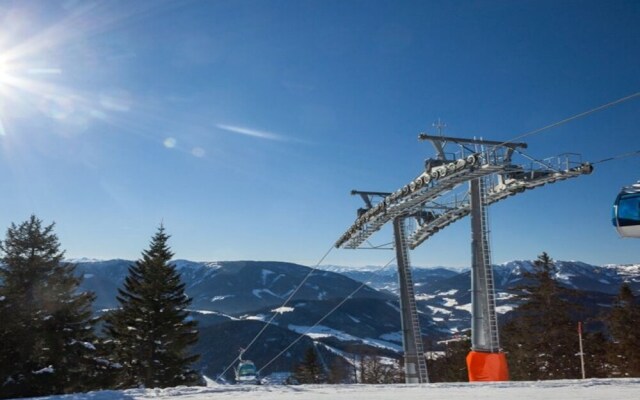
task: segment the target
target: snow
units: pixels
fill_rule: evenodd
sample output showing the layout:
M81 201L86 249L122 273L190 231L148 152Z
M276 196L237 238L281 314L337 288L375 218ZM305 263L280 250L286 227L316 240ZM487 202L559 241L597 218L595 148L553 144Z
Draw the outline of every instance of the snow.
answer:
M223 295L219 296L216 296L212 297L210 301L212 302L219 301L223 300L230 297L234 297L236 295Z
M32 371L32 374L37 375L48 373L54 373L55 371L52 365L49 365L49 366L36 371Z
M249 320L266 321L268 318L269 317L263 314L260 314L256 315L245 315L239 318L245 320Z
M393 309L400 313L401 311L397 304L391 302L387 302L385 303Z
M555 274L555 278L558 280L564 281L565 283L569 283L572 277L575 277L575 275L567 273L562 273L558 272Z
M92 343L84 341L80 341L72 340L70 344L73 345L75 344L79 344L89 350L95 351L96 349L96 348Z
M397 332L386 333L382 335L380 335L380 339L387 341L395 342L398 343L402 343L403 339L401 331L395 331Z
M329 337L333 337L341 341L349 341L360 342L375 347L389 349L398 352L402 350L402 347L394 343L391 343L384 340L369 338L362 338L356 337L342 331L336 330L326 326L318 325L314 327L293 325L288 325L288 329L298 333L303 334L313 339L316 339Z
M360 341L364 342L363 343L373 347L376 347L391 350L399 353L403 351L403 350L402 346L395 343L387 342L389 341L375 339L371 338L366 338Z
M262 299L262 295L265 294L265 293L274 297L280 298L281 297L270 290L266 289L254 289L253 291L252 289L252 294L256 297Z
M561 399L566 400L590 400L635 399L640 398L640 378L628 378L626 379L601 379L519 382L475 383L403 384L389 385L302 385L296 386L250 385L220 385L210 381L210 387L180 387L160 389L133 389L122 391L100 391L83 394L48 396L46 400L147 400L153 398L157 400L195 400L224 399L295 400L304 399L359 400L381 400L400 397L404 400L444 399L451 400L511 400L515 398L533 400Z
M472 306L470 302L469 304L461 305L454 307L457 309L469 312L470 314Z
M189 269L196 270L204 267L211 271L214 271L223 267L217 262L208 262L192 261L180 259L176 260L171 260L171 264L175 265L178 270Z
M515 297L515 295L513 294L508 293L504 292L500 292L496 294L496 300L507 300Z
M504 314L512 310L517 307L514 305L504 304L506 305L496 306L495 311L500 314Z
M313 339L323 338L328 337L334 337L339 340L344 341L359 341L359 338L348 334L344 332L333 329L326 326L320 325L314 327L293 325L288 325L288 329L293 331L297 333L304 334L309 337Z
M427 307L431 310L433 314L441 313L442 314L451 314L452 312L446 309L441 308L428 305Z
M443 298L442 300L444 301L443 305L446 307L452 307L458 304L457 300L453 298Z
M451 296L455 295L458 291L457 289L453 289L445 292L438 292L438 295L447 296Z
M283 306L272 310L271 310L272 312L282 314L288 312L293 312L295 309L292 307Z
M426 301L432 299L436 297L435 295L431 295L424 293L419 293L421 294L416 294L415 297L417 301Z
M360 320L357 318L349 314L347 314L347 318L348 317L355 323L360 323Z
M601 266L607 269L611 269L615 271L622 276L635 276L640 275L640 264L626 264L621 265L613 264L608 264Z
M204 315L217 314L219 314L218 313L214 311L204 310L196 310L188 309L187 311Z
M64 259L64 262L69 263L75 264L80 263L97 263L105 260L100 259L84 257L79 257L81 258L72 258Z
M269 275L274 274L275 274L273 271L265 269L263 269L261 274L262 284L264 286L268 285L267 284L267 279Z

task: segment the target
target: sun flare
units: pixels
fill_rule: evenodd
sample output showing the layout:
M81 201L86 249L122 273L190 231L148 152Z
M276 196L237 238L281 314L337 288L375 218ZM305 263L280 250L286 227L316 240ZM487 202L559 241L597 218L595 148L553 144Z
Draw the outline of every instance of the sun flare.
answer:
M4 60L0 59L0 85L5 85L7 82L9 78L7 77L9 76L7 63Z

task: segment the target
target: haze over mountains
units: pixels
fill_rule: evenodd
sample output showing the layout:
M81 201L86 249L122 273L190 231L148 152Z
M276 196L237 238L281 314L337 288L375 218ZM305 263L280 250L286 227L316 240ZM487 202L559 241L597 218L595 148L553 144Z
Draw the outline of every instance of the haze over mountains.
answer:
M175 264L180 271L188 294L193 300L191 307L193 317L200 322L200 340L195 350L203 355L198 366L210 376L215 376L234 359L239 348L247 345L277 308L279 313L257 343L245 354L259 365L267 363L301 334L307 335L268 368L264 373L289 369L309 346L315 345L329 364L335 357L345 357L356 348L360 351L365 348L390 356L397 356L402 351L396 267L356 268L325 266L313 272L284 308L278 309L310 272L310 268L292 263L255 261L203 262L176 260ZM468 329L470 325L470 274L468 270L461 271L444 268L414 268L413 273L423 333L428 340L435 342ZM580 300L590 316L596 315L611 304L622 282L628 282L636 293L640 290L640 265L618 265L594 266L579 262L557 261L556 279L565 286L581 291ZM82 288L97 293L94 309L99 312L117 307L116 294L126 276L131 260L76 260L77 273L84 277ZM532 261L514 261L494 267L498 313L502 318L519 305L514 296L515 288L526 282L524 272L532 269ZM349 296L348 300L329 315L325 316Z

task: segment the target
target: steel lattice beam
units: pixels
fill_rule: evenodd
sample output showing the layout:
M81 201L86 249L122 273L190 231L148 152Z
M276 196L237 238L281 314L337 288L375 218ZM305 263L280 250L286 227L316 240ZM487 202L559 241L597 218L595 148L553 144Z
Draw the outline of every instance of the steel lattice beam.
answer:
M435 202L444 197L459 186L477 178L495 176L498 183L489 188L485 204L489 205L513 195L548 184L591 173L593 169L592 164L584 163L569 168L568 158L561 162L568 167L561 169L543 165L539 168L526 170L522 167L504 161L505 157L496 156L495 150L470 155L465 158L443 163L422 173L418 177L386 197L376 205L363 210L353 224L335 243L335 247L355 249L359 247L385 224L400 216L409 217L424 215L425 210L430 213L428 219L419 223L417 229L409 236L409 248L414 249L434 234L454 222L468 215L470 211L469 201L463 201L443 212L426 208L427 204Z

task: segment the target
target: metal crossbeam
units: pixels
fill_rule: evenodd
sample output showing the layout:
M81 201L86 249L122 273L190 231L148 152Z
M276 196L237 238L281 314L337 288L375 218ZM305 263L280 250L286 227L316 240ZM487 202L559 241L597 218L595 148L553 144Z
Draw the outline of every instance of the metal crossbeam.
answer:
M549 184L591 173L593 168L590 164L586 163L567 170L543 175L539 174L529 179L523 180L515 180L508 183L497 184L487 189L487 194L485 198L485 205L490 205L511 196ZM410 249L415 249L427 239L447 226L469 215L471 208L469 199L465 199L457 204L449 210L438 214L429 222L418 225L415 231L409 235L408 241Z
M474 179L491 175L497 177L495 186L487 189L487 206L513 195L548 184L591 173L593 169L592 164L586 163L571 167L568 158L563 158L557 165L564 165L564 169L548 167L542 164L536 169L530 169L504 162L504 158L487 153L479 153L438 166L422 173L417 178L385 197L378 203L364 210L352 225L338 240L334 245L339 248L357 249L385 224L400 216L409 217L416 216L418 220L418 229L409 236L409 248L414 249L431 236L452 223L468 215L471 209L468 201L460 202L445 212L424 206L446 197L455 189ZM432 216L425 221L418 218L426 213ZM364 192L377 194L382 192Z

